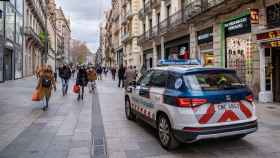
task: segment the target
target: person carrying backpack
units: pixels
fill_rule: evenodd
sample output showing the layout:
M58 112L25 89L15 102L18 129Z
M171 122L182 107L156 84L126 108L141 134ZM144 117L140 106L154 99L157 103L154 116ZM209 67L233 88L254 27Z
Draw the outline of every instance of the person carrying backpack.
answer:
M42 94L41 98L42 98L45 104L43 108L44 111L48 110L49 102L51 95L53 89L56 90L56 85L54 77L54 74L51 66L50 65L46 66L48 67L42 66L43 67L39 74L38 75L39 78L38 83L36 89L40 92L38 93Z
M84 87L86 87L88 83L88 79L87 72L85 66L80 66L82 67L79 67L77 76L76 81L76 85L79 85L81 88L80 92L79 92L77 100L79 101L81 98L83 101L84 95Z
M69 66L65 65L64 64L60 71L60 75L62 83L62 93L64 97L67 93L68 89L68 84L71 77L71 70Z
M90 85L89 83L89 92L92 93L94 89L95 85L95 81L97 80L97 74L94 67L89 67L87 71L87 74Z

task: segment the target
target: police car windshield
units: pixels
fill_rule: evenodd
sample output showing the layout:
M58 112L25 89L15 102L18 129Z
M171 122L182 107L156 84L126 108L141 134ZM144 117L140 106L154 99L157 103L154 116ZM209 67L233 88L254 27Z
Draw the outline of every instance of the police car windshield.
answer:
M243 84L234 72L213 72L207 73L203 72L205 73L199 73L187 75L183 75L185 76L183 77L187 87L192 90L195 91L208 91L225 90L229 90L243 88L247 85Z

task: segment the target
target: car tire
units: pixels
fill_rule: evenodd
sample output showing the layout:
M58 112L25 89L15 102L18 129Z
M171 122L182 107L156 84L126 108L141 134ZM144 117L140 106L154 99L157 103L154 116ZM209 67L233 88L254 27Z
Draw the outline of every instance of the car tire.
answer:
M127 99L125 101L125 110L126 118L129 120L135 120L136 117L135 114L133 114L130 101L131 100Z
M158 138L162 147L167 150L171 150L175 149L180 146L180 142L174 137L173 131L169 120L167 116L163 115L161 115L158 117L157 124Z

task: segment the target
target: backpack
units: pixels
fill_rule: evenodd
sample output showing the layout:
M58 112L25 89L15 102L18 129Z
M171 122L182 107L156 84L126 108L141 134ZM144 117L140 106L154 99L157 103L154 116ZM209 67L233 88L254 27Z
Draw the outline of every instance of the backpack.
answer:
M51 80L49 80L45 75L42 79L42 87L46 88L50 88L51 86Z

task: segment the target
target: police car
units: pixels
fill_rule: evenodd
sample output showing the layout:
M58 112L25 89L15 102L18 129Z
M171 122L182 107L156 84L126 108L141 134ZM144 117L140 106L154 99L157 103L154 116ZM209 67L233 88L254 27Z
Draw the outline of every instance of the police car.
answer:
M177 62L169 61L161 61L161 66L153 69L147 72L135 83L131 83L126 91L125 98L125 112L127 119L131 120L138 118L143 120L157 129L159 140L163 148L168 149L173 149L179 146L180 143L190 143L200 140L225 137L240 139L249 134L257 131L257 121L256 112L253 95L249 88L244 84L240 80L237 76L235 71L222 68L208 68L200 66L198 63L190 61L181 61Z

